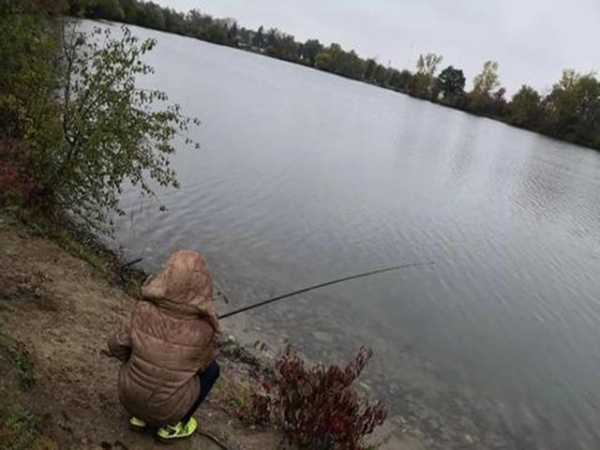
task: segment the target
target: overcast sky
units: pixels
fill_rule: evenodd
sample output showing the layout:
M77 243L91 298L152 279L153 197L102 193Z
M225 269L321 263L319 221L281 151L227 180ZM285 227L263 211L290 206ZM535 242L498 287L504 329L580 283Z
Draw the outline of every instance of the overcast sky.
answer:
M348 50L354 48L362 57L375 57L386 66L390 62L395 67L413 69L419 53L435 52L444 55L443 67L451 64L464 70L469 82L487 59L499 61L501 82L513 93L524 82L544 91L548 90L559 77L564 67L586 72L600 68L600 0L573 0L560 2L551 0L295 0L157 0L161 4L183 12L195 8L217 17L233 17L240 24L254 29L263 24L265 28L276 27L295 36L299 41L314 37L326 44L337 42Z

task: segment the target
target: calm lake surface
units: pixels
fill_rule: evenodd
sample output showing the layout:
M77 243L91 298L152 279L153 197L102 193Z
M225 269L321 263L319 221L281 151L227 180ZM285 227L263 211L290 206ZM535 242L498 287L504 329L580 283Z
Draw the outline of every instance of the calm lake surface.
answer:
M158 38L159 46L147 60L158 70L141 84L164 90L189 113L203 122L193 133L203 149L178 153L173 161L183 186L179 191L159 191L159 199L169 210L161 213L157 201L141 200L135 192L126 192L122 202L128 214L118 221L118 241L129 257L144 256L144 269L156 270L175 249L190 248L205 253L216 279L233 301L218 306L222 312L269 296L376 267L432 260L435 265L379 275L330 288L249 314L251 326L276 346L285 337L312 357L334 362L349 356L365 343L376 351L365 378L377 396L391 402L393 413L429 435L431 448L491 448L567 450L600 449L600 154L385 90L272 59L193 40L135 28L137 36Z

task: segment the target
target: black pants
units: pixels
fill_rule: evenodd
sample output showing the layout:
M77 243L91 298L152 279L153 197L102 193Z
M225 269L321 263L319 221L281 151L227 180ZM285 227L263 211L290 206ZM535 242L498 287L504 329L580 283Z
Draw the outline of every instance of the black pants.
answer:
M199 407L204 401L210 392L220 375L220 368L216 361L213 361L207 368L204 372L198 374L200 379L201 389L200 395L196 402L195 402L190 410L184 417L182 420L183 424L187 423L194 414Z

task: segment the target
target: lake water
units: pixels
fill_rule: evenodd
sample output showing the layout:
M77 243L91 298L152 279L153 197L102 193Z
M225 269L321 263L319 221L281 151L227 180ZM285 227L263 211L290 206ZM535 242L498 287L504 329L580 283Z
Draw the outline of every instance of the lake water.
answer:
M376 351L365 378L376 395L391 403L394 420L421 429L431 449L484 448L574 450L600 448L600 231L600 157L598 153L360 83L272 59L180 37L135 28L140 37L157 37L159 44L148 60L158 71L141 84L161 89L203 123L193 134L203 149L180 153L173 159L183 187L178 191L159 191L159 198L169 211L159 212L157 203L127 192L122 200L128 215L118 221L118 240L130 257L144 256L144 269L155 270L175 249L192 248L205 253L216 279L233 301L218 306L222 312L269 296L376 267L406 263L433 261L435 265L379 275L328 288L248 315L250 329L258 330L275 346L285 337L312 357L334 362L353 353L365 342Z

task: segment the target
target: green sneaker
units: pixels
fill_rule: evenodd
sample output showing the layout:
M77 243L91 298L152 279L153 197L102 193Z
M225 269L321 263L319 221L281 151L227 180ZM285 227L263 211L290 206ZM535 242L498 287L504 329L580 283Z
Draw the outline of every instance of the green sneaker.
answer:
M158 430L156 436L158 440L164 443L170 443L180 439L188 438L196 431L198 427L198 422L193 416L185 425L180 422L174 426L168 425Z
M146 428L146 423L143 421L135 417L131 417L129 421L129 425L130 429L136 431L141 432L145 430Z

